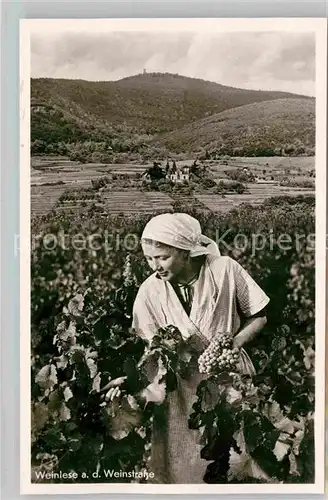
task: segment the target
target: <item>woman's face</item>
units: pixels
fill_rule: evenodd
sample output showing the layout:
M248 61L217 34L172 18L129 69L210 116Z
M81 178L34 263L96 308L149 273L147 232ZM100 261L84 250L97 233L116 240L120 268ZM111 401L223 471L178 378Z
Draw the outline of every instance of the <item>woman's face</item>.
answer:
M175 248L164 245L162 246L155 246L154 244L143 242L142 245L143 252L149 266L155 272L157 271L162 280L168 281L176 278L183 273L186 262L186 252Z

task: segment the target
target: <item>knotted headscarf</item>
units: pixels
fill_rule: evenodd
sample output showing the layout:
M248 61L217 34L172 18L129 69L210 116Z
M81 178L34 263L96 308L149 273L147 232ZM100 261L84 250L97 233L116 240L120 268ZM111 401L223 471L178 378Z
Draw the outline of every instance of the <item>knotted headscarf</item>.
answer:
M201 227L199 221L186 213L165 213L154 217L147 223L142 234L142 239L148 239L163 243L179 249L190 251L190 256L194 257L202 255L213 255L220 256L220 251L215 241L202 234Z

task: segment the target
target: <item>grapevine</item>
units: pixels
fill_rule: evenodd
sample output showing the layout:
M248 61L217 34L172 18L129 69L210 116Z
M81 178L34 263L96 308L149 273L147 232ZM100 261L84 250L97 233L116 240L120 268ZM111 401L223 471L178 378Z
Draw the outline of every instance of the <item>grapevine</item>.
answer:
M206 349L182 341L180 332L170 326L155 333L151 348L131 330L131 317L134 298L140 284L150 274L139 247L127 252L124 247L78 250L71 247L46 250L42 245L42 237L50 232L60 238L60 233L102 234L110 227L113 234L112 242L119 245L126 234L139 235L151 216L104 217L92 211L69 216L54 213L32 220L33 243L32 248L31 332L32 480L38 482L34 471L57 470L93 471L100 467L138 471L147 466L150 449L151 423L154 410L159 411L167 393L176 387L176 375L187 377L191 364L195 361L204 377L197 390L197 396L189 422L190 427L199 431L203 446L202 456L208 465L204 482L314 482L314 369L315 365L314 318L315 283L314 278L314 253L304 239L288 250L281 251L275 236L269 247L254 255L251 248L241 250L233 247L234 236L241 231L250 239L255 227L269 237L270 229L275 234L308 234L314 232L313 206L300 200L291 207L286 200L258 210L243 205L227 214L189 212L199 220L206 235L215 239L217 226L228 235L225 243L232 245L231 256L244 266L270 297L267 325L261 334L247 349L258 374L251 380L238 373L239 351L233 349L230 337L220 333ZM120 376L126 376L117 403L106 399L106 385Z

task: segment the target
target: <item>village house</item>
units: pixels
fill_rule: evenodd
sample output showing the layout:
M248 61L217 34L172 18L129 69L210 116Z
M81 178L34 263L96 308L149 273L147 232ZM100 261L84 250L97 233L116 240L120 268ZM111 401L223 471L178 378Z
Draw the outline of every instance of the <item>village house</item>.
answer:
M187 165L182 167L176 166L175 162L174 161L173 165L168 167L166 173L166 179L174 183L178 183L189 182L190 178L190 169Z

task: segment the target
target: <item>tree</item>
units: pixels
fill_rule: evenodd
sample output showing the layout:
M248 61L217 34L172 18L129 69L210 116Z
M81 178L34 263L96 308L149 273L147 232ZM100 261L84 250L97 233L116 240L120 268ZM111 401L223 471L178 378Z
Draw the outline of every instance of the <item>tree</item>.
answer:
M292 145L287 145L284 150L285 154L288 155L292 155L295 151L295 147Z
M161 179L164 179L166 175L162 168L157 164L145 170L144 174L142 175L148 175L151 180L154 181Z
M45 153L46 149L47 146L45 141L37 139L31 142L31 152L32 156L33 154L38 155L36 154L41 154Z
M211 188L216 186L216 182L213 179L209 178L206 177L206 178L201 179L201 183L204 188Z

